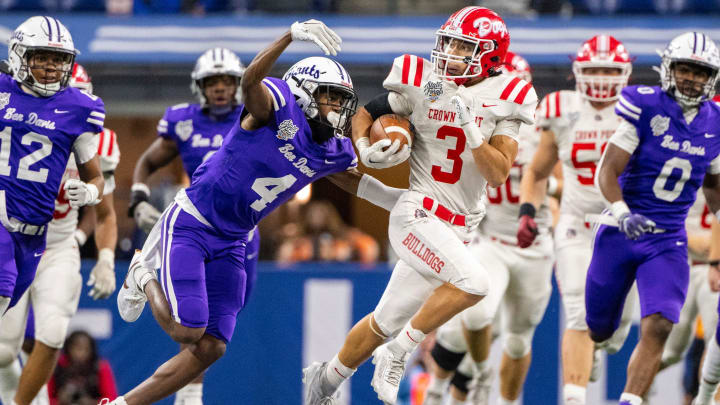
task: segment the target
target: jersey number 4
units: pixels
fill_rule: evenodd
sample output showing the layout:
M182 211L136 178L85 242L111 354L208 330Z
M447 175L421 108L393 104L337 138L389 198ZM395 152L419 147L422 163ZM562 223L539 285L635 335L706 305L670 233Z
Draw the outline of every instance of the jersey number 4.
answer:
M450 172L444 171L442 167L434 164L431 169L431 174L436 181L450 184L454 184L460 179L463 163L461 156L465 149L466 143L466 139L464 131L460 128L445 125L439 128L436 137L442 140L453 137L456 138L456 143L454 148L447 151L447 158L453 162L453 165Z
M292 186L297 181L296 177L291 174L282 177L276 178L269 177L256 179L251 186L252 190L258 194L261 198L255 201L251 204L251 208L258 212L264 209L271 203L278 198L278 195Z
M43 168L36 170L31 170L30 166L36 163L50 155L52 150L52 142L47 136L32 132L27 132L20 140L21 144L28 146L34 143L38 143L42 146L33 152L21 158L18 165L17 176L18 179L27 180L35 182L45 183L48 175L48 168ZM11 172L11 167L9 164L11 148L12 133L12 127L7 126L3 131L0 131L0 175L6 176L10 176Z

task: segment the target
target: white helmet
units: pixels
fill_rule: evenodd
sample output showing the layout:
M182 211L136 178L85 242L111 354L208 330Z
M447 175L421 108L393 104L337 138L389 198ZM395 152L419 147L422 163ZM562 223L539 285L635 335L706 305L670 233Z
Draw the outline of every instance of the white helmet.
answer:
M696 104L713 97L720 70L720 54L716 45L708 36L699 32L687 32L674 38L660 55L662 59L660 70L661 82L663 90L673 95L680 101L692 104ZM678 91L675 76L672 72L675 62L683 62L709 68L711 73L701 95L697 97L689 97Z
M298 104L308 118L325 123L319 116L319 110L316 96L318 91L329 91L333 90L343 95L340 114L331 111L326 118L327 122L334 130L344 133L349 129L350 119L354 114L357 106L358 99L353 87L350 76L342 65L331 59L324 57L308 57L294 64L285 74L283 78L288 84Z
M67 87L72 71L74 60L77 53L70 33L65 26L53 17L41 16L35 16L30 18L17 27L10 38L8 50L10 69L15 80L27 86L40 95L46 97L51 96ZM33 53L38 50L51 51L64 54L63 66L61 70L62 75L59 81L54 83L44 84L39 83L33 76L29 66L29 61Z
M199 57L191 74L192 81L191 85L191 89L193 93L202 105L207 105L207 100L203 90L203 79L213 76L222 75L227 75L235 77L237 87L235 97L238 104L242 102L242 94L240 88L240 80L245 70L245 68L240 59L235 53L228 49L219 47L208 50Z

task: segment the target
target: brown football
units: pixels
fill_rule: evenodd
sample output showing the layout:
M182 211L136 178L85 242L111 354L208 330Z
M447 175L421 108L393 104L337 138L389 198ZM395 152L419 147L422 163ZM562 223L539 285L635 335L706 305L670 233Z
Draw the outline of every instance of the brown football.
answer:
M383 139L389 138L393 142L399 139L401 145L400 148L406 144L411 148L414 135L414 127L407 118L394 114L386 114L377 118L374 122L370 130L370 143L372 144Z

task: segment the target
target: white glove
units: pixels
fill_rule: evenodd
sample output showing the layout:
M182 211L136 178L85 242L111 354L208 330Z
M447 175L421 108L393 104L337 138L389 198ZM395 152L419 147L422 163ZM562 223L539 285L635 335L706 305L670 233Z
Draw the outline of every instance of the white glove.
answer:
M459 94L452 97L450 101L455 109L457 117L457 121L462 127L469 145L472 150L480 146L485 140L479 128L475 123L475 117L474 115L463 100L460 94L463 94L458 90Z
M64 189L66 192L66 197L68 200L71 207L76 208L87 205L95 205L101 201L98 199L99 193L97 187L93 184L89 184L76 179L69 179L65 182Z
M296 22L291 25L290 31L293 40L314 42L327 56L331 54L334 56L341 50L339 45L343 40L322 22L314 19L303 22Z
M161 212L156 209L156 208L146 201L141 201L136 207L134 211L134 218L137 225L141 229L146 233L150 232L155 224L161 216Z
M87 285L92 287L92 288L88 295L95 300L108 298L115 291L116 285L114 266L114 252L108 248L104 248L100 250L97 263L92 270Z
M356 145L358 149L360 159L364 165L371 168L380 169L391 167L400 164L409 158L410 154L410 148L405 144L402 149L398 151L401 143L397 140L391 143L390 139L383 139L370 145L368 137L363 137L357 140ZM388 147L385 151L381 149Z

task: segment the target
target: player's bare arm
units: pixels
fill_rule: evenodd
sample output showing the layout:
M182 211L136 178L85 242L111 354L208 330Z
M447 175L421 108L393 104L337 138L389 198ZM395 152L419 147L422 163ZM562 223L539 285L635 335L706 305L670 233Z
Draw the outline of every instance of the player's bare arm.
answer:
M536 208L540 206L545 196L547 187L546 183L548 178L557 171L558 153L558 149L553 131L547 130L543 130L541 134L539 146L527 171L524 171L521 182L521 188L520 203L532 203Z
M630 160L631 154L611 143L609 143L606 150L601 164L598 170L597 180L597 184L603 195L608 202L614 203L622 200L622 192L619 184L618 179Z
M116 288L114 266L114 253L117 241L117 224L113 194L111 193L104 196L98 205L94 207L97 220L95 231L95 242L98 253L98 261L92 270L87 284L92 287L89 294L94 299L105 299L112 295Z
M717 220L713 220L711 224L711 238L708 258L710 263L708 274L708 278L710 289L714 292L720 291L720 263L717 261L720 261L720 225Z
M96 155L88 161L84 163L78 164L78 171L81 182L74 182L70 180L65 183L65 188L68 194L71 205L75 204L75 206L91 205L95 204L98 199L102 198L104 187L104 179L100 167L98 155Z
M171 140L158 137L142 155L135 166L133 177L133 183L146 183L147 178L154 172L170 163L173 159L180 154L175 143Z
M472 149L472 152L476 165L483 176L491 187L499 187L505 183L510 173L510 169L518 153L518 143L513 138L503 135L493 135L489 142L483 144L476 148Z

